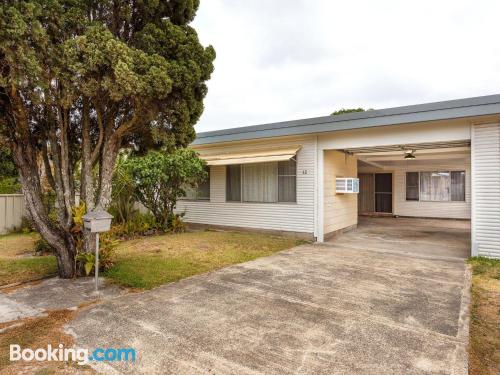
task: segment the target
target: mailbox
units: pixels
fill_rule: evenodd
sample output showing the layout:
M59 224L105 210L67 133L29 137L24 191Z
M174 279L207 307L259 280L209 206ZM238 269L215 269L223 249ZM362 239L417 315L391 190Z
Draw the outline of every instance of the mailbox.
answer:
M83 216L84 226L85 229L93 233L105 232L110 230L111 224L111 220L114 217L107 212L102 210L95 210L88 213Z

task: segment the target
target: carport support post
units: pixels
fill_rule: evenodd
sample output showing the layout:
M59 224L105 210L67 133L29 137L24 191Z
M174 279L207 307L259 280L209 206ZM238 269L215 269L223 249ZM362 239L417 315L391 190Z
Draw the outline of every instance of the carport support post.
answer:
M96 237L95 256L95 291L97 295L98 293L98 284L99 264L99 232L97 232L95 237Z
M324 242L324 151L322 147L318 147L317 152L317 174L316 172L317 180L317 227L316 229L317 235L316 242Z

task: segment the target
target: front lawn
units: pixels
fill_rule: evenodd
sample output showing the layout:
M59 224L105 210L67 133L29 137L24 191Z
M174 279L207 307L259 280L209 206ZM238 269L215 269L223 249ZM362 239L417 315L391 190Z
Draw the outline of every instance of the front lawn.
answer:
M472 267L473 272L472 281L472 305L470 331L470 349L469 347L470 361L469 369L471 375L491 375L500 373L500 260L496 260L475 257L469 259L469 263Z
M233 264L249 261L261 257L270 255L278 251L292 247L303 242L296 239L253 233L206 231L177 234L170 234L141 238L122 242L115 251L115 265L104 274L111 281L129 287L148 289L194 275L210 271Z
M208 231L201 231L178 234L169 234L138 238L121 242L115 250L113 267L105 272L105 276L112 282L128 287L148 289L187 277L217 269L232 264L244 262L272 254L278 251L292 247L302 242L296 239L255 233ZM34 256L34 243L38 238L38 234L11 234L0 237L0 285L28 281L57 273L55 256Z
M57 270L56 260L54 256L34 256L34 247L36 240L40 237L35 233L23 234L14 233L0 236L0 285L2 285L19 282L24 282L55 274Z

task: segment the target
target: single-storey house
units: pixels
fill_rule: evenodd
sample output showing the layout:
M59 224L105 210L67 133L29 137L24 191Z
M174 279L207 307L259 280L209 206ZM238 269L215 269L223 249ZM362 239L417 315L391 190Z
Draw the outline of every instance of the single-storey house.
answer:
M186 222L207 225L287 232L322 242L336 234L356 227L359 215L389 215L393 216L471 220L471 254L500 258L500 95L478 97L331 116L313 118L199 133L192 146L207 163L210 170L209 179L193 194L178 203L177 210L185 213Z

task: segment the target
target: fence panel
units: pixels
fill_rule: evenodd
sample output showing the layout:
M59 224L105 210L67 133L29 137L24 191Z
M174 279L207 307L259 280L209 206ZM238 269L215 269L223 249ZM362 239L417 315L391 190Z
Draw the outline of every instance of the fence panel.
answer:
M0 234L6 233L20 227L22 222L22 218L24 214L24 196L21 194L0 194Z

